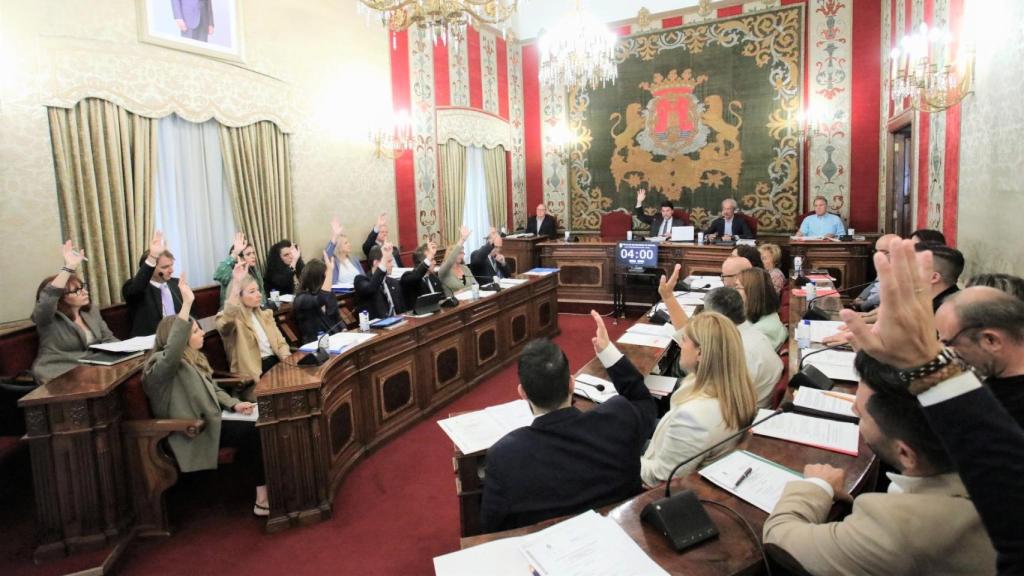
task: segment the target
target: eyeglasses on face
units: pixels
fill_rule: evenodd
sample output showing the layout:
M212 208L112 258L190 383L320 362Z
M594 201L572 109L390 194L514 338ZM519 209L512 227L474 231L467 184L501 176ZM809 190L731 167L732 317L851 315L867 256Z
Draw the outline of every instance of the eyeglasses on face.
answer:
M66 295L76 295L82 292L88 292L88 283L81 283L78 288L71 290L66 289L65 292Z
M941 339L940 337L940 342L944 345L948 347L954 347L956 342L965 332L977 329L982 327L978 326L967 326L960 330L949 339Z

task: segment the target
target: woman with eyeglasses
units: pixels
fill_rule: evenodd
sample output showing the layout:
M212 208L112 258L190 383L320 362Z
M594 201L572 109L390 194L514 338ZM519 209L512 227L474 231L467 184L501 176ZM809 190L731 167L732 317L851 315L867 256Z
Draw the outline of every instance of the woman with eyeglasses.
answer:
M39 341L38 354L32 366L32 374L38 383L43 384L70 370L79 364L78 360L86 355L91 344L117 341L98 311L92 309L87 285L77 276L76 271L85 257L84 252L73 247L69 239L63 246L64 265L57 275L46 278L40 285L37 291L36 303L31 317L36 326Z

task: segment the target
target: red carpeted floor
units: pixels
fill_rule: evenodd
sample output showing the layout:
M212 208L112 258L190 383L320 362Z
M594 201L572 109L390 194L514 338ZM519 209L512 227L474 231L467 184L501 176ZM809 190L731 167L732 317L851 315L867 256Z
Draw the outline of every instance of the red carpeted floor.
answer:
M120 574L153 576L167 574L207 575L242 574L249 576L288 574L416 575L433 573L432 557L459 549L459 519L452 464L452 444L435 422L453 412L469 411L518 398L515 361L506 368L361 461L343 481L334 499L333 518L320 524L273 535L263 534L261 521L251 515L252 489L228 471L186 475L169 495L169 504L176 531L170 539L136 541L120 564ZM80 570L98 555L83 555L35 566L31 561L34 534L31 496L5 497L0 510L0 573L8 576L61 574ZM592 359L593 320L588 316L561 314L559 320L562 333L556 340L568 356L573 372ZM613 342L631 322L613 325L609 319L606 323Z

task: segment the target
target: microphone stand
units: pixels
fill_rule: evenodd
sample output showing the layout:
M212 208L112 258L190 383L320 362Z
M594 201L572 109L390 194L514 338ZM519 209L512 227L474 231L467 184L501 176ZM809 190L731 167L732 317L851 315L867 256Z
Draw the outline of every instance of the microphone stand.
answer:
M329 354L323 350L329 346L329 338L335 329L344 324L345 321L343 319L328 328L324 335L318 338L315 352L309 353L298 362L299 365L304 365L319 366L326 362L329 358ZM326 324L321 317L321 322Z
M818 309L815 304L820 298L816 296L813 300L807 303L807 308L802 317L803 320L829 320L829 317L823 312ZM838 296L848 292L864 288L874 283L874 281L848 287L841 290L837 290L835 294L829 294L829 296Z

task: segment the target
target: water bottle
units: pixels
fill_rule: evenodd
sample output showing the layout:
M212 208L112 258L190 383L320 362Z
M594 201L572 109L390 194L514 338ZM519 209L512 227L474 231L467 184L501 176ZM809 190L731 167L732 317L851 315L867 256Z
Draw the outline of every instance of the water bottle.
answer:
M796 334L798 346L799 349L805 349L810 347L811 343L811 327L810 320L802 320L797 329Z
M319 351L324 354L328 353L329 345L329 338L327 338L326 332L320 331L317 337L317 346Z
M697 235L697 244L700 245L704 245L704 233L702 232L698 232Z
M478 300L480 297L480 293L479 286L477 283L473 283L471 288L472 298L474 300Z
M368 312L364 310L360 312L359 317L359 331L366 332L370 330L370 320Z
M796 256L793 260L793 279L799 278L802 274L802 257Z
M276 305L280 304L280 292L277 290L271 290L270 293L270 300Z
M565 241L567 244L570 240L570 231L571 230L567 229L565 231Z
M805 292L805 299L808 305L816 298L816 285L814 281L811 281L806 284L804 288Z

